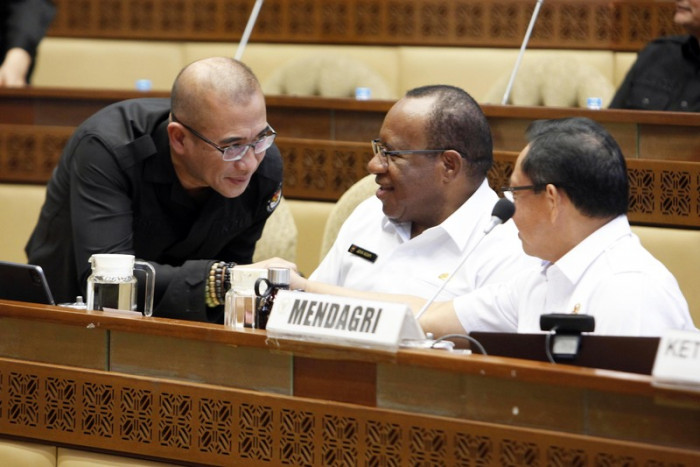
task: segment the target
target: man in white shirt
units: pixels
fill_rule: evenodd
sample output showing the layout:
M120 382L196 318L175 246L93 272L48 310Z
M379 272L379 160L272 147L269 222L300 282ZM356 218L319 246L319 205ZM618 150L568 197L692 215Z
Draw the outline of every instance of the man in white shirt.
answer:
M433 303L419 320L423 329L437 336L475 331L538 332L540 315L547 313L576 313L592 315L595 319L595 334L657 336L669 329L695 329L685 300L675 279L667 269L641 246L638 237L631 232L627 217L629 187L625 160L617 143L603 127L585 117L535 122L528 131L529 144L519 155L508 186L502 191L514 201L516 209L513 219L518 228L524 251L543 260L539 267L513 276L511 282L487 286L452 300ZM409 303L417 311L426 301L415 297L384 294L360 294L346 289L322 287L301 279L293 285L316 293L333 293Z
M538 332L540 315L546 313L578 313L595 316L595 333L614 335L660 335L665 329L694 329L687 304L673 275L641 245L638 238L631 232L627 217L629 187L625 162L619 146L604 128L589 119L574 118L535 123L528 132L530 142L518 157L508 188L503 191L514 198L516 209L513 219L518 228L525 252L543 260L538 271L516 276L508 284L478 291L438 305L424 314L421 325L438 335L468 330Z
M376 175L377 195L360 204L344 223L332 248L310 278L315 281L367 291L410 294L429 299L464 257L465 263L442 291L440 297L446 300L469 292L487 284L509 280L519 271L533 264L534 260L523 253L515 226L510 223L485 236L484 227L488 225L498 195L489 187L486 176L493 163L491 135L487 120L479 106L467 92L454 86L436 85L412 89L390 109L385 118L378 139L373 141L374 158L368 164L369 172Z

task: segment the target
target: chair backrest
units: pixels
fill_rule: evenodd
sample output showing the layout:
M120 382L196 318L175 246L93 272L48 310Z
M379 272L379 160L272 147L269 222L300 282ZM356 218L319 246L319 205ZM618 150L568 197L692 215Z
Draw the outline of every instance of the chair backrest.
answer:
M615 89L610 79L594 66L575 58L564 55L559 55L552 57L537 57L528 61L524 60L511 89L508 103L523 106L578 107L587 107L587 99L593 97L600 98L602 107L606 108L614 95ZM485 103L500 103L505 92L510 78L510 72L498 79L492 86L484 99Z
M323 259L333 244L341 226L347 218L360 203L373 195L377 189L377 185L375 181L375 175L369 174L356 182L340 197L332 209L327 220L324 231L320 254L320 258Z
M291 211L284 197L282 197L279 204L267 221L263 230L261 237L256 244L253 261L256 262L273 257L279 257L292 262L296 262L296 258L298 235L297 228Z
M315 95L327 97L355 97L356 88L361 87L369 89L371 99L388 99L393 98L392 92L383 77L369 66L361 61L350 57L334 54L321 54L308 56L295 59L283 65L272 73L262 84L263 89L266 95Z
M639 236L641 243L653 256L664 264L675 277L688 303L691 316L696 327L700 327L700 288L698 284L700 276L700 230L660 227L638 226L632 226L632 231Z

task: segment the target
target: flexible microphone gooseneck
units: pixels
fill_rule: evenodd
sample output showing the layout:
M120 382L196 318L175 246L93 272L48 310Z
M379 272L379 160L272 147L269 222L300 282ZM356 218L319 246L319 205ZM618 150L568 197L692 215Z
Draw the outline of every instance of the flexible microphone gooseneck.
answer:
M515 211L515 205L505 198L501 198L494 206L491 219L488 225L484 230L482 235L474 246L462 259L445 281L441 285L433 296L421 307L420 311L416 314L415 319L418 320L425 312L428 308L436 299L448 283L463 265L472 252L476 249L483 239L487 235L498 225L504 223L512 217Z
M237 60L241 60L244 51L246 47L254 26L257 20L258 15L263 4L263 0L256 0L252 11L243 34L236 53L234 57Z
M502 105L506 105L508 100L522 59L537 19L539 12L543 0L537 0L529 25L524 38L513 70L512 71L508 84L501 103Z

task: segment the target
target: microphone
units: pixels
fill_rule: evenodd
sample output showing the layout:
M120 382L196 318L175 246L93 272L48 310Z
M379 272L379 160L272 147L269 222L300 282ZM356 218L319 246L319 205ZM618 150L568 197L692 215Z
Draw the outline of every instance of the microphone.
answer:
M501 103L502 105L506 105L510 95L520 64L536 21L543 0L537 0L531 19L522 44L513 70Z
M505 222L511 218L514 214L515 210L515 205L506 198L501 198L495 205L492 211L492 216L489 224L484 230L484 234L490 233L496 226L501 224Z
M498 225L504 223L512 217L515 211L515 207L512 202L505 198L501 198L494 206L491 219L488 226L484 229L484 233L479 239L472 249L466 254L445 281L441 285L433 296L424 304L414 318L418 320L435 300L449 282L463 265L471 254L478 246L485 237Z
M242 57L244 51L246 47L253 28L257 20L258 15L263 4L263 0L256 0L252 11L247 23L243 34L235 55L234 58L240 61Z

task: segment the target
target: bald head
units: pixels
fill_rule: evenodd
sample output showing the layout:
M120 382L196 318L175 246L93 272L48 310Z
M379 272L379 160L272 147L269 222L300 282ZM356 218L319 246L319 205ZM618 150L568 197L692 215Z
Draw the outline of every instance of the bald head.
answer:
M198 121L209 114L210 106L237 105L247 104L253 96L262 94L261 86L252 71L241 62L231 58L223 57L212 57L193 62L180 71L174 82L171 93L172 111L179 117L186 118L190 121Z

